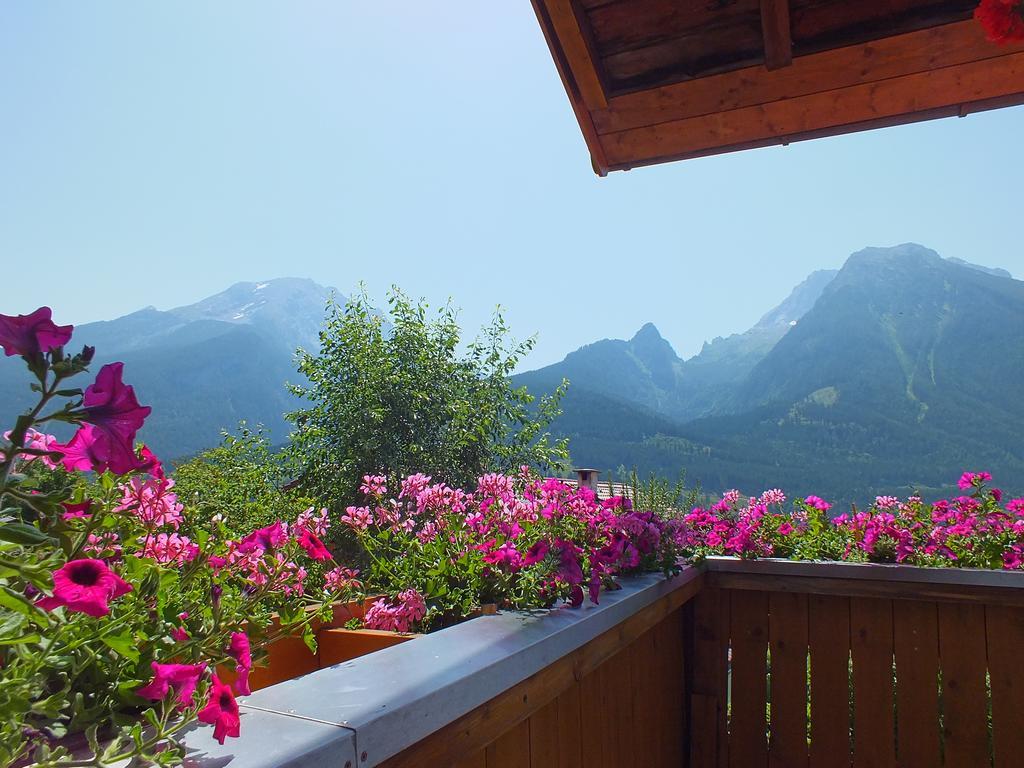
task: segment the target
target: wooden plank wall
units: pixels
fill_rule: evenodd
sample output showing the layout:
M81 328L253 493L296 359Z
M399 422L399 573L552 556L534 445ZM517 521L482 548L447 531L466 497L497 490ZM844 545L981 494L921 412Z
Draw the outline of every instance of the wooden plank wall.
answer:
M685 751L684 626L681 609L676 611L530 716L485 747L456 764L457 768L616 768L623 766L678 768L683 765Z
M709 586L705 588L694 601L692 625L694 634L691 698L692 723L689 755L691 768L891 768L973 768L980 765L1007 768L1024 764L1024 668L1015 659L1024 647L1024 607L963 601L867 597Z

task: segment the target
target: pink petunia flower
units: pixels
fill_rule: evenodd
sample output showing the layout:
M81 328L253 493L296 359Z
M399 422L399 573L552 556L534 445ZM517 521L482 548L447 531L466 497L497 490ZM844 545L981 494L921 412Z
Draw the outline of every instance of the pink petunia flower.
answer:
M252 668L252 662L250 645L247 635L243 632L236 632L231 635L229 647L226 653L236 661L235 671L237 676L235 683L235 688L239 695L249 695L251 692L248 679Z
M287 539L287 528L283 522L277 521L271 525L255 530L240 541L238 551L244 554L255 552L273 551L283 545Z
M45 354L58 347L62 347L70 340L73 330L73 325L58 326L53 323L51 308L43 306L28 315L9 316L0 314L0 345L8 357L16 355L30 357Z
M221 682L215 673L212 678L207 705L197 715L199 721L214 725L214 738L223 745L226 737L238 737L240 733L240 720L238 704L235 700L231 687Z
M53 573L54 593L52 597L46 597L38 601L37 605L45 610L51 610L63 606L71 611L82 612L95 617L101 617L110 613L109 602L132 591L132 586L122 579L101 560L89 559L79 559L69 562Z
M297 542L305 551L310 558L317 561L323 561L331 559L332 556L319 537L309 529L301 529L297 538Z
M155 701L164 700L169 694L173 693L179 707L184 708L191 705L200 678L206 670L206 663L193 665L181 664L164 664L153 661L151 664L154 674L153 680L149 683L136 691L137 696Z

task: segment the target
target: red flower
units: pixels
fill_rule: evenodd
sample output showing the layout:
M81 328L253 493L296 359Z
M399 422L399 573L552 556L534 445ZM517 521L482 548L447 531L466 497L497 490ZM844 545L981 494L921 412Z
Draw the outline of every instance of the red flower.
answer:
M230 686L222 683L214 673L212 680L208 702L205 708L198 713L198 720L205 723L214 725L214 737L219 743L223 744L227 736L236 737L240 736L240 723L239 710Z
M186 707L191 705L199 679L206 669L206 663L196 665L174 664L161 664L154 661L150 664L154 672L154 678L150 683L136 691L140 697L156 701L164 699L171 691L175 694L179 706Z
M37 605L47 611L63 606L72 611L82 612L95 617L101 617L110 613L108 602L132 591L132 586L122 579L101 560L91 559L80 559L69 562L53 573L54 595L38 601Z
M250 646L247 636L244 632L236 632L231 635L230 643L227 654L237 661L235 669L237 676L235 687L239 695L249 695L251 692L248 681L252 666Z
M324 545L321 539L314 533L307 528L302 528L297 538L299 544L313 560L322 561L331 559L331 554Z
M29 357L46 353L55 348L63 346L70 340L73 330L73 325L58 326L53 323L51 317L52 313L50 307L41 307L28 315L9 316L0 314L0 344L3 348L6 356L19 355Z
M990 41L1001 44L1017 41L1024 41L1024 2L1020 0L982 0L974 13L974 17L979 21L985 30Z

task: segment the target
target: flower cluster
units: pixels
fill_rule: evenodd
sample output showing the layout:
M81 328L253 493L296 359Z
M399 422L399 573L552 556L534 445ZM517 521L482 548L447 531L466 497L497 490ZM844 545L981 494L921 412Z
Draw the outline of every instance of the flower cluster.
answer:
M983 27L990 41L1001 44L1013 42L1024 41L1024 0L981 0L973 15Z
M365 616L367 626L408 631L459 620L486 603L511 608L547 607L561 598L578 607L587 595L597 603L602 587L613 587L616 575L643 570L673 570L677 565L682 530L680 522L633 510L629 499L618 497L601 501L589 488L574 488L562 481L532 478L527 471L515 477L492 473L480 477L473 492L450 487L420 473L400 480L398 496L388 499L386 479L367 475L361 487L368 497L366 505L349 507L340 520L355 532L373 563L372 583L393 597L378 602Z
M101 730L108 742L101 748L93 738L88 764L177 764L183 750L174 735L193 721L211 724L217 740L240 735L237 695L249 694L249 674L269 643L286 634L312 638L312 625L329 617L331 603L359 586L356 572L338 565L322 542L331 525L326 510L307 509L291 524L281 520L243 536L231 536L223 523L198 516L183 504L155 456L134 440L150 411L123 380L123 364L107 364L85 391L69 387L65 380L87 371L94 352L88 348L71 358L63 353L74 329L53 324L48 308L23 316L0 316L0 342L7 356L21 356L34 377L39 401L0 441L0 542L4 563L0 577L5 609L0 634L0 765L27 764L51 767L85 764L60 744L61 735ZM327 563L324 591L305 599L307 569L313 560ZM78 426L67 444L37 428L55 420Z
M989 472L964 472L957 483L962 495L927 503L918 495L902 500L893 496L878 496L867 510L856 510L829 519L826 514L832 506L816 495L796 500L790 510L783 507L785 497L775 490L744 500L737 491L726 492L721 501L707 508L695 508L683 517L682 542L688 555L698 558L709 554L732 555L742 557L782 557L906 563L923 566L953 566L987 568L1024 569L1024 498L1009 499L1004 506L1002 490L985 485L993 478Z

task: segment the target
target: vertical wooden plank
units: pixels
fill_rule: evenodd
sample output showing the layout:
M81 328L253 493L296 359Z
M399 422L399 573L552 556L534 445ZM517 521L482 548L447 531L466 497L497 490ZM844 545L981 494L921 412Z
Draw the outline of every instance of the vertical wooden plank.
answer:
M950 768L973 768L980 765L989 766L989 753L987 711L985 619L984 606L965 603L940 603L938 607L939 647L943 694L945 767Z
M603 707L610 679L610 665L616 660L613 656L580 680L580 721L586 731L581 743L582 764L587 768L600 768L613 766L611 751L614 747L608 714Z
M754 768L767 765L766 717L767 689L768 594L763 591L733 590L731 596L730 630L732 651L731 712L729 727L729 768Z
M655 648L656 627L639 637L627 649L631 670L632 688L627 694L631 702L631 723L630 734L635 765L655 766L660 746L658 740L660 736L659 712L661 705L658 676L659 660Z
M558 768L583 768L582 753L581 692L580 683L576 683L558 697L557 701L559 732Z
M454 768L487 768L486 757L486 748L456 763Z
M851 761L849 719L850 606L848 598L818 595L810 595L808 605L811 678L811 729L810 764L812 768L848 768Z
M693 600L693 657L691 661L692 674L690 744L690 768L728 768L727 696L728 674L730 591L705 587Z
M486 758L486 768L524 768L530 765L530 720L524 720L497 739L485 748Z
M914 601L900 601L894 607L894 643L896 670L896 687L897 749L900 768L932 768L941 764L938 685L939 661L937 607L935 603Z
M808 600L806 595L793 593L773 592L769 595L770 698L771 708L769 754L769 767L774 768L804 768L808 767L807 712Z
M851 649L853 666L854 726L854 768L893 768L895 764L893 662L893 608L891 600L863 598L850 598Z
M654 685L652 689L658 704L654 717L655 726L652 735L655 740L655 758L651 765L678 768L683 764L685 752L684 736L685 732L685 699L682 612L677 610L661 622L652 632L654 657L657 661L654 670ZM644 765L644 763L631 759L627 752L625 765Z
M632 731L630 723L632 698L627 694L632 688L629 658L626 648L610 658L605 664L607 668L605 682L601 690L601 705L604 715L603 719L589 722L605 722L606 753L604 757L604 764L611 766L627 765ZM584 720L585 729L588 721Z
M990 605L985 607L988 666L991 682L993 743L995 768L1007 768L1018 765L1024 755L1024 667L1019 658L1024 645L1024 608Z
M530 764L531 768L544 768L550 766L556 766L558 762L559 732L558 709L558 701L556 698L529 717Z

